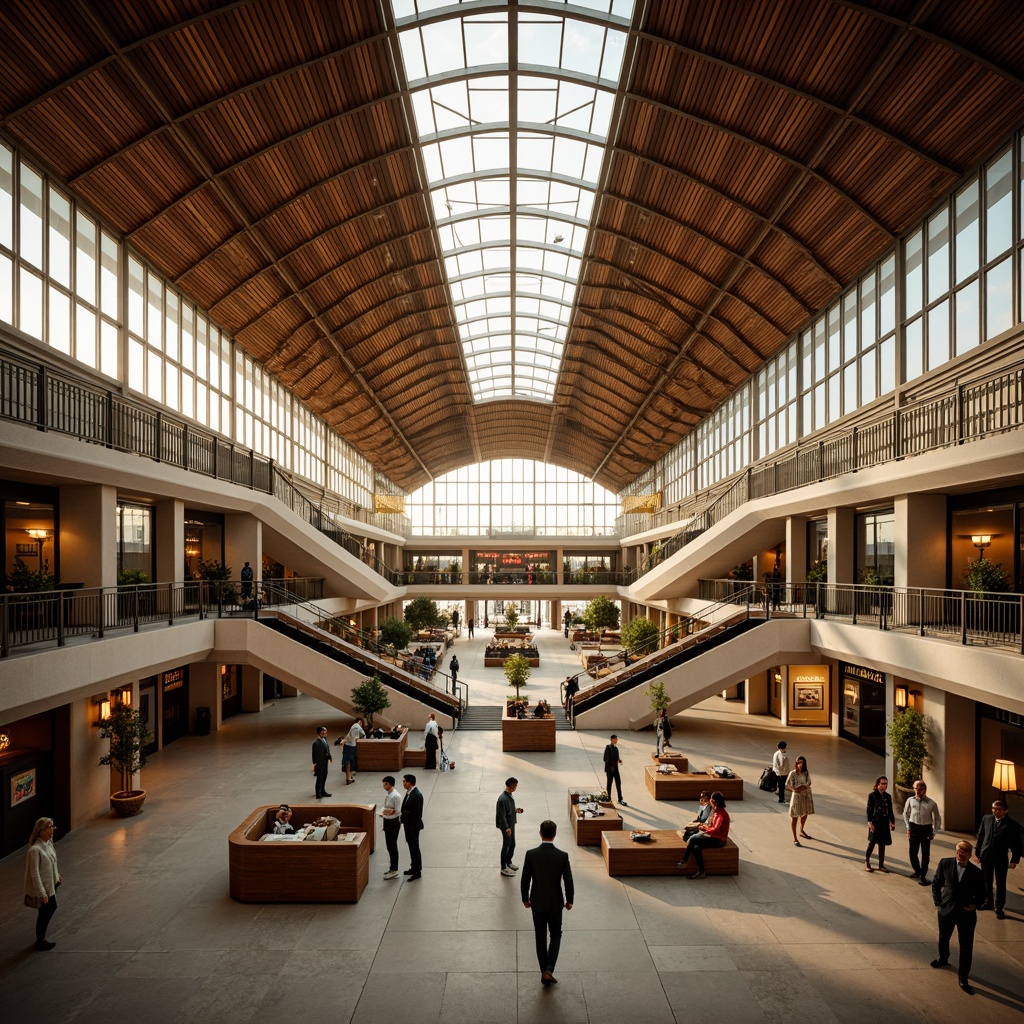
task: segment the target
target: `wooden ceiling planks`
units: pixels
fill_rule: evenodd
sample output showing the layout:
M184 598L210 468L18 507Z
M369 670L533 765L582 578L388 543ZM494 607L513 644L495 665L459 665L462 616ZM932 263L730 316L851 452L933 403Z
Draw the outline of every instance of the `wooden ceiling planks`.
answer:
M1024 4L1003 0L921 6L913 0L750 2L746 0L649 0L631 80L623 83L619 129L598 201L554 405L511 399L473 405L414 148L376 3L169 0L57 3L52 0L10 0L0 8L0 129L66 182L74 193L171 279L396 483L407 488L479 457L549 456L618 490L674 444L913 223L1024 119Z

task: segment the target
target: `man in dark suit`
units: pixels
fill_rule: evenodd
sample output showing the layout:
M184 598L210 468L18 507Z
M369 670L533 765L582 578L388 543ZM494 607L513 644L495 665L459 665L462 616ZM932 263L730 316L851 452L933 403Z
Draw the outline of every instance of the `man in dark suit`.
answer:
M984 816L981 822L977 836L977 858L983 872L986 898L980 909L993 909L992 883L995 878L995 913L997 918L1003 919L1006 891L1007 870L1016 868L1022 854L1021 828L1007 813L1007 805L1001 798L992 802L992 813Z
M621 762L617 743L618 737L614 734L610 736L610 741L605 747L603 755L604 768L606 777L606 789L608 801L612 802L613 784L617 790L619 805L628 806L623 799L619 769Z
M972 960L974 935L977 922L977 908L984 899L985 891L983 875L980 869L971 863L972 845L964 840L957 844L955 858L944 858L940 860L932 882L933 901L938 910L938 958L930 962L933 968L940 968L949 964L950 938L956 928L960 950L958 974L960 988L968 994L973 994L973 989L968 982Z
M407 773L403 778L403 786L406 792L401 806L400 819L410 854L411 868L403 872L409 880L420 879L422 866L420 846L420 832L423 828L423 796L416 786L416 777Z
M315 799L332 796L325 789L328 776L328 765L333 760L327 738L327 727L322 725L317 728L317 736L312 745L312 771L315 777Z
M521 896L525 907L531 910L535 927L536 947L543 985L557 984L553 972L559 952L562 928L562 910L572 910L574 896L574 885L568 854L553 845L557 830L556 822L545 820L540 825L541 844L528 851L524 859L521 877Z

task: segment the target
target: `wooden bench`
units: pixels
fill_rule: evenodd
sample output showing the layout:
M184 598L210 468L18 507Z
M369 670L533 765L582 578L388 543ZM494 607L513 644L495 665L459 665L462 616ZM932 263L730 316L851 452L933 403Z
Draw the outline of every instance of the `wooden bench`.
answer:
M272 822L279 804L260 806L229 835L229 892L234 899L245 902L357 902L369 880L369 857L375 845L375 805L293 805L293 821L300 825L324 816L336 817L342 825L342 832L355 832L356 838L351 841L260 842L260 837L272 831Z
M404 766L408 736L408 729L402 729L399 739L383 738L379 739L365 738L357 741L357 763L359 771L392 771L399 770Z
M646 765L645 770L645 785L656 800L678 800L697 801L702 791L721 792L726 801L743 799L743 779L737 776L731 779L723 779L710 775L705 772L693 773L676 772L671 774L660 773L655 765Z
M676 830L654 830L651 841L642 843L631 841L629 832L604 831L601 836L602 851L608 875L614 877L637 875L672 875L681 877L694 871L692 858L682 870L676 866L685 851L686 843ZM738 848L730 838L722 848L704 848L705 873L709 875L739 875Z
M570 791L569 800L569 816L577 846L587 846L600 845L602 833L606 831L621 831L623 824L623 820L617 811L609 806L602 806L603 815L595 818L582 818L578 811L578 794Z
M425 748L407 748L404 753L404 763L403 767L414 767L425 768L426 764L426 756L427 752Z
M510 718L506 712L502 721L502 751L554 751L556 747L556 723L553 716L538 718L529 717L524 719Z
M687 773L689 764L687 756L673 754L669 755L662 755L652 754L652 758L656 764L667 764L673 766L678 772Z

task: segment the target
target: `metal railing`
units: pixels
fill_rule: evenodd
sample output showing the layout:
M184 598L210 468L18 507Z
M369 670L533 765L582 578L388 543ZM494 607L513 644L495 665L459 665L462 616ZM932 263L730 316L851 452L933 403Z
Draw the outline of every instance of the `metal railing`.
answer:
M881 629L954 640L962 644L1006 647L1024 655L1024 593L980 593L960 590L817 583L790 584L775 582L753 586L730 580L700 580L699 597L704 600L761 606L769 617L774 614L848 621L854 624L869 624ZM743 588L733 593L729 588Z
M1024 361L999 374L956 386L927 401L880 414L855 426L841 428L810 444L800 446L778 458L762 461L714 492L700 494L662 514L673 515L682 525L676 534L655 547L636 570L636 577L642 576L750 500L768 497L864 469L1024 427ZM659 525L646 520L644 530Z

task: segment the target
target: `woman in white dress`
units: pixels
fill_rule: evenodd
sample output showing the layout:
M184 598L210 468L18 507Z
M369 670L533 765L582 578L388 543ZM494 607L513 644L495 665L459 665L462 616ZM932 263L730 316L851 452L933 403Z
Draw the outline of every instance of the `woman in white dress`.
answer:
M790 819L794 845L802 846L797 836L797 823L799 818L800 836L808 839L812 838L805 830L806 819L814 810L811 782L805 758L801 756L796 759L795 767L787 776L785 789L791 793L790 806Z

